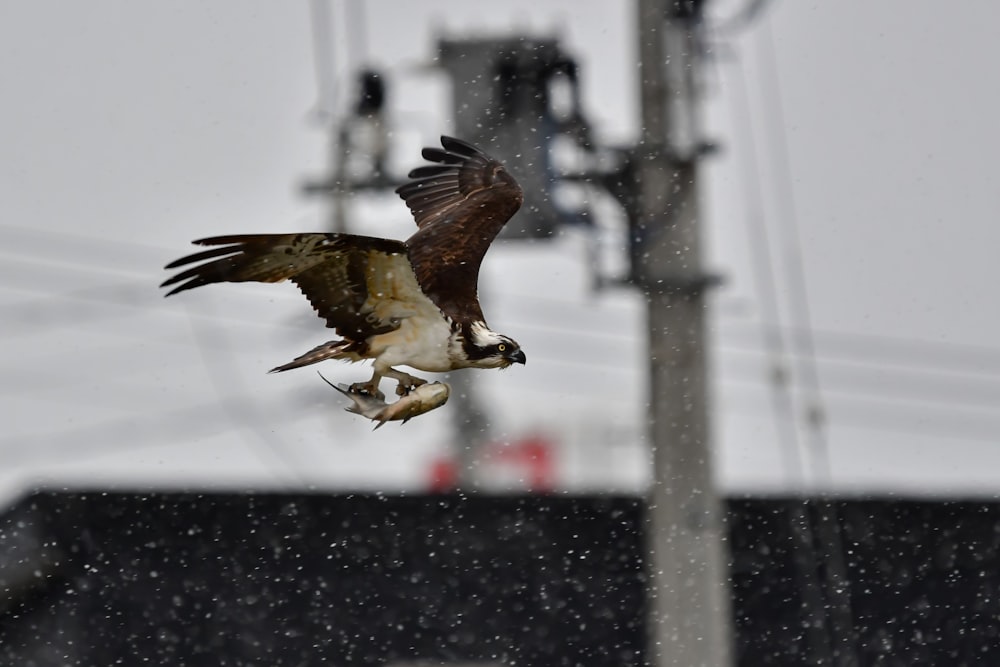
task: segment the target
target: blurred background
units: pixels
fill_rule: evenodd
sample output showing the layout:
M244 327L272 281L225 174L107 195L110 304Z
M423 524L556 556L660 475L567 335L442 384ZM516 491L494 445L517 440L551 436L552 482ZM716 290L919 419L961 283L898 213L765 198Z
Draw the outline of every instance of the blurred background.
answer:
M0 5L0 146L1 337L0 503L9 508L34 492L149 492L422 493L454 489L642 498L654 487L648 291L631 260L642 256L621 184L644 136L637 2L542 1L397 3L388 0L281 3L235 0L190 4L100 0L86 3L43 1ZM1000 182L991 151L999 140L1000 94L993 75L999 7L984 1L966 2L959 12L928 2L714 0L668 4L684 26L696 15L696 49L673 57L690 97L671 96L677 164L697 163L701 267L706 283L707 403L711 489L726 498L866 498L985 503L1000 491L1000 322L997 310ZM189 251L191 239L224 234L340 230L403 239L414 230L407 209L391 191L441 134L455 134L499 152L531 191L518 227L489 251L479 292L491 326L520 341L529 363L501 373L467 373L450 404L400 427L391 423L375 432L309 369L272 376L265 371L330 338L293 285L228 285L162 298L163 265ZM335 383L364 380L368 369L331 364L320 370ZM489 126L490 108L529 122L508 136Z
M3 7L2 199L4 424L0 488L8 499L37 484L208 485L420 489L454 437L448 409L368 436L369 424L340 410L344 402L309 371L268 376L265 371L326 338L294 286L230 285L164 300L158 289L164 264L188 251L191 239L220 234L329 229L329 200L303 194L303 186L330 174L332 124L356 105L358 69L375 68L384 79L388 174L397 178L420 163L419 148L454 130L451 81L438 56L438 40L456 35L555 38L578 65L580 105L599 146L635 144L639 130L637 56L631 3L510 3L485 15L478 3L350 3L312 12L309 4L217 3L204 7L165 4L40 2ZM703 76L703 137L719 146L703 163L704 263L725 278L709 299L712 408L718 481L728 491L758 491L821 484L837 490L994 494L999 488L1000 322L995 313L998 172L990 167L1000 100L983 50L995 9L983 1L952 14L931 3L751 3L711 1ZM620 275L626 261L624 215L595 187L586 195L594 226L560 228L551 240L521 239L494 247L484 265L482 296L492 326L513 335L531 355L530 365L474 378L496 443L539 437L552 445L558 487L641 490L650 478L643 444L647 389L642 295L624 287L594 290L595 277ZM793 369L794 339L776 354L764 339L769 328L812 336L829 442L822 478L791 479L775 434L781 420L801 425L803 413L775 414L769 404L777 367ZM356 233L406 238L414 229L408 211L390 191L359 192L347 206ZM787 293L799 286L807 291L810 331L798 331ZM337 382L353 382L360 369L333 366L327 373Z

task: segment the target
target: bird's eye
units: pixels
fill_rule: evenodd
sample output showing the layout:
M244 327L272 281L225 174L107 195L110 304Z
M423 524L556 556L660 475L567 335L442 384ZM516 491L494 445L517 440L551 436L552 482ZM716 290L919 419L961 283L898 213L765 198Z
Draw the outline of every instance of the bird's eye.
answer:
M499 344L497 347L497 348L499 352L503 352L505 351L507 346L504 344Z

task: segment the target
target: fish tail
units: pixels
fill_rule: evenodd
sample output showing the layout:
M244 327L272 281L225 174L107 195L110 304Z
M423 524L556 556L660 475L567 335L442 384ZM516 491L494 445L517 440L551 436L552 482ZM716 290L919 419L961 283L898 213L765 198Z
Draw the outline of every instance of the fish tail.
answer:
M352 391L345 385L337 385L331 382L317 370L317 372L321 379L340 393L352 400L352 405L345 408L346 411L373 419L377 419L377 416L385 406L383 402L373 396Z

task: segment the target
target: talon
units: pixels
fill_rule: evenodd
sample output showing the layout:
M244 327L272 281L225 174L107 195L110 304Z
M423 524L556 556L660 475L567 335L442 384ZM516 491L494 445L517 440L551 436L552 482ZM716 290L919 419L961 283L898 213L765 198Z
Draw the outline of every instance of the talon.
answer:
M360 382L350 385L350 392L353 393L364 394L372 396L378 400L383 401L385 397L384 393L380 391L376 385L372 383L367 383Z
M404 380L399 381L396 388L396 394L401 397L407 395L415 388L427 383L426 380L413 376L407 375Z

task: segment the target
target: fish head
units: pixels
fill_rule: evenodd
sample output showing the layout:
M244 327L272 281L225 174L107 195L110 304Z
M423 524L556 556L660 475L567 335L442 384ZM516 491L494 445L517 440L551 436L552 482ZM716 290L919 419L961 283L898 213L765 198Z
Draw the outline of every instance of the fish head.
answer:
M397 420L405 421L435 409L445 404L450 395L450 387L447 383L435 382L420 385L412 389L395 403L388 406L382 417L382 421Z

